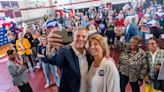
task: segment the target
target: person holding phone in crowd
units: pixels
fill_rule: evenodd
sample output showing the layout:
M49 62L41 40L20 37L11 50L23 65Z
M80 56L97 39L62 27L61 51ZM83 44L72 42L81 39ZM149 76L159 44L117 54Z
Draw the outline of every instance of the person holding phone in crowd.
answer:
M88 36L87 31L89 31L85 28L81 27L77 27L73 35L73 41L71 44L61 47L62 45L62 36L58 34L55 33L55 31L51 31L48 36L48 43L47 54L46 54L49 59L47 63L51 63L50 64L59 66L61 70L61 80L59 90L59 92L86 92L86 79L87 73L92 62L92 58L90 56L89 52L85 49L85 45L87 41Z
M38 57L42 58L41 59L43 70L46 80L46 84L44 88L47 88L51 86L52 84L52 82L50 76L51 71L52 73L52 74L55 80L57 88L58 87L60 86L60 80L57 70L57 66L49 64L50 63L46 63L44 62L48 62L48 58L46 56L46 52L47 52L46 48L47 42L47 35L42 35L40 38L41 44L43 45L39 45L37 49L38 55Z

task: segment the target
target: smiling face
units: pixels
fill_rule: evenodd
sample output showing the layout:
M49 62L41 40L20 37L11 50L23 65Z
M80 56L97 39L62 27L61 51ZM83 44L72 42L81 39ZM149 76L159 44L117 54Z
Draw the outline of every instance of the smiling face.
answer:
M47 45L47 41L46 37L41 37L40 39L44 47L45 46Z
M18 36L20 39L24 38L24 33L22 32L21 31L18 35Z
M89 44L89 48L90 52L93 57L102 56L103 54L103 50L100 44L97 40L93 39L92 39Z
M107 42L104 40L104 37L98 34L94 34L96 35L91 36L89 40L89 48L90 52L93 57L101 57L99 58L106 56L108 57L109 55L109 51Z
M137 50L141 41L141 38L137 36L133 36L130 41L130 49L133 50Z
M150 39L148 42L148 48L151 52L155 52L158 48L157 42L153 39Z
M77 30L74 34L74 42L73 42L76 49L83 49L86 43L88 37L87 32L85 29L79 29L81 30Z
M8 55L11 60L15 60L16 58L16 51L12 50L10 50L10 54L8 54Z
M132 50L136 50L138 45L138 41L137 41L133 39L131 39L130 44L130 49Z

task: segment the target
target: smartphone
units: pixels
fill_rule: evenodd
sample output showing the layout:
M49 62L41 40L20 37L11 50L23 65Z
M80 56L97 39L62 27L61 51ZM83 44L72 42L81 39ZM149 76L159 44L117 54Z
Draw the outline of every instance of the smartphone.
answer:
M62 31L57 31L54 33L61 35L63 40L62 44L65 45L69 44L69 43L73 42L73 33L72 32Z

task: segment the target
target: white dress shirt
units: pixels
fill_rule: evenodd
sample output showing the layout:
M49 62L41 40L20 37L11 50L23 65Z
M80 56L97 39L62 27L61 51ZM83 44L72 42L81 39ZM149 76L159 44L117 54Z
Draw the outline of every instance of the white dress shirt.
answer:
M152 57L152 63L155 64L156 62L155 61L156 55L158 51L158 50L154 53L150 52L150 53Z
M127 35L130 25L130 23L126 28L126 33Z
M80 72L81 77L80 81L81 79L80 87L80 91L78 92L86 92L86 86L87 88L86 83L86 78L88 70L88 64L86 56L86 51L84 50L82 55L78 50L77 52L77 49L73 46L72 45L73 50L75 53L79 60Z

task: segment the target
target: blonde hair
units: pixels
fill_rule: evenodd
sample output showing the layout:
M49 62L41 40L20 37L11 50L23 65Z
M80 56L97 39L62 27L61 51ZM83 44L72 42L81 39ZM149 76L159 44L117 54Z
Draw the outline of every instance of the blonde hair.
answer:
M24 37L24 32L20 32L19 34L18 32L18 38Z
M108 57L109 57L109 50L108 45L104 38L104 37L99 34L96 34L92 35L89 39L89 45L92 40L97 40L98 41L100 45L103 50L103 56Z
M45 39L46 39L47 42L47 35L46 34L42 34L41 37L41 41L43 37Z

